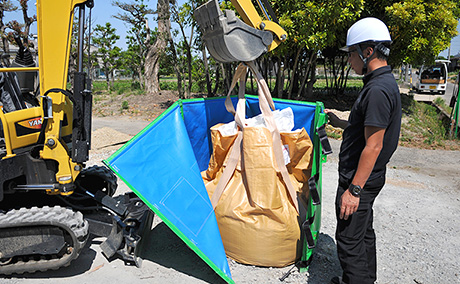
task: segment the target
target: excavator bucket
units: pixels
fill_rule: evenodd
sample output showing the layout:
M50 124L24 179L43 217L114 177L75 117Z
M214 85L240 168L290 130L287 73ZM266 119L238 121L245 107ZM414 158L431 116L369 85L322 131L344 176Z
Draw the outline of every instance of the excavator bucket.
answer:
M256 29L246 24L235 15L234 11L229 10L225 10L225 14L221 11L217 0L212 0L195 9L194 16L202 32L205 43L210 53L216 60L224 63L241 61L246 62L252 61L256 59L267 51L269 46L273 40L273 34L268 31L264 31Z

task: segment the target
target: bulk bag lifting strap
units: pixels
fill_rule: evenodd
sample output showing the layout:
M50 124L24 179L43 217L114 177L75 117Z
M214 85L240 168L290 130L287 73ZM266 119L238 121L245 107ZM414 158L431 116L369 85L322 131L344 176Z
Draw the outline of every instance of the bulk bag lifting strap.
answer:
M245 115L245 96L244 98L247 67L241 62L236 71L229 91L225 103L227 110L235 116L235 121L238 127L238 134L228 160L227 165L211 198L211 203L215 209L219 200L238 163L241 152L241 146L243 134L242 129L246 126L244 125ZM273 146L276 164L277 168L281 173L283 181L287 188L293 205L299 214L299 206L297 201L296 192L289 177L288 171L284 162L280 132L277 127L271 109L275 111L274 103L266 83L262 76L253 62L246 63L256 77L258 87L259 101L259 105L266 125L272 135L273 141ZM239 80L239 87L237 109L235 110L231 102L230 95L233 89Z

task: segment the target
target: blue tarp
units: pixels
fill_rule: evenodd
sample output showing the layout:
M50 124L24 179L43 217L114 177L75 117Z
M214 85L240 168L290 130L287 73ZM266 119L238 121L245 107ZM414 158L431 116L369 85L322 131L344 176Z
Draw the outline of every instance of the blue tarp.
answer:
M185 242L223 278L228 282L232 282L230 271L218 227L215 215L202 179L182 117L180 105L176 104L150 125L110 158L105 161L147 205Z
M192 249L213 269L227 282L233 282L215 216L205 187L200 172L207 169L212 148L209 128L218 123L225 123L233 120L233 116L226 111L224 104L225 97L215 99L201 99L185 100L177 102L118 151L104 162ZM305 127L310 136L314 130L315 104L301 102L276 100L275 105L278 110L288 107L293 109L295 120L295 129ZM251 117L260 113L257 97L248 96L246 100L247 114ZM234 104L238 98L233 98Z

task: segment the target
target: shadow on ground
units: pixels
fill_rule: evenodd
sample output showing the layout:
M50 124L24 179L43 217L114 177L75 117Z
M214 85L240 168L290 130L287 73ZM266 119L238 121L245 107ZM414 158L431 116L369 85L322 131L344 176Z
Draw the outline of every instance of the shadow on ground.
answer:
M151 261L168 268L170 268L193 277L209 283L225 283L225 281L199 257L178 237L163 223L158 223L144 238L148 242L143 244L143 249L140 256L145 261Z
M318 237L317 247L316 247L312 262L308 271L309 271L308 284L321 284L328 283L333 277L341 275L342 271L337 255L336 250L336 245L334 239L330 236L326 234L320 233Z

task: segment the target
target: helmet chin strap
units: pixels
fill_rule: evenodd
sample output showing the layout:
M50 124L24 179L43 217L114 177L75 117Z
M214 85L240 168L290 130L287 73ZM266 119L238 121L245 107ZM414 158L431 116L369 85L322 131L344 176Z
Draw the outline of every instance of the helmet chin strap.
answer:
M371 55L367 57L364 57L363 53L359 45L360 44L356 45L356 49L358 53L359 56L363 62L364 63L362 71L363 73L362 72L363 75L367 74L368 68L368 63L375 53L377 49L383 54L388 57L390 52L390 49L386 47L381 43L378 43L373 49L373 51Z
M369 59L373 56L375 52L375 48L373 49L373 53L369 56L368 57L364 57L363 52L358 43L357 47L357 51L359 56L363 62L364 64L363 63L362 73L363 75L367 74L368 67L368 63Z

